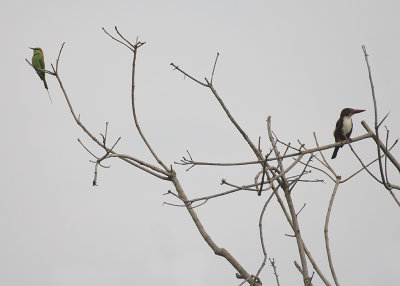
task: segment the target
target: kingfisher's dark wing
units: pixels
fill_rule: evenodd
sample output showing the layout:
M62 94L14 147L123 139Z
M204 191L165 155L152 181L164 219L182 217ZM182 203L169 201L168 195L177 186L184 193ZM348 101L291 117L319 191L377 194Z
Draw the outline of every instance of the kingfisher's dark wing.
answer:
M344 139L343 136L342 132L343 124L343 120L339 119L336 123L336 127L334 131L335 142L336 142L340 141Z

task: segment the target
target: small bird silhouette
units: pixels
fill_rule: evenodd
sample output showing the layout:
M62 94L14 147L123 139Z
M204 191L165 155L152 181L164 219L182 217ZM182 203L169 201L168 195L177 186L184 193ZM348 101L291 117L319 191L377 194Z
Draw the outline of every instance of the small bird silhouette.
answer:
M41 48L37 47L38 48L29 48L33 50L32 63L32 65L35 69L40 78L44 83L44 86L47 91L51 102L52 102L48 89L47 83L45 77L45 72L43 71L41 71L45 69L45 64L44 59L43 52Z
M336 124L336 129L335 127L334 134L335 142L339 142L350 138L352 132L353 126L351 116L357 113L360 113L365 111L366 110L347 108L346 108L341 111L340 117ZM338 152L340 147L342 146L337 146L334 150L333 154L331 158L332 159L336 158Z

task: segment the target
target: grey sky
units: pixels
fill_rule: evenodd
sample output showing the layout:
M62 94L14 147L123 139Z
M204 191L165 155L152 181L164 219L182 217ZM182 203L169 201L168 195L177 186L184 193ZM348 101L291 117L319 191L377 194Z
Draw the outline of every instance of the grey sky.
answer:
M164 201L177 202L163 194L173 187L119 161L108 161L112 168L99 170L98 187L92 187L93 167L90 155L76 142L78 137L100 156L101 152L74 123L55 78L46 77L53 100L51 105L39 78L24 59L32 56L31 45L43 48L47 67L54 63L62 42L66 42L60 64L60 74L76 112L95 135L103 132L106 120L110 122L110 141L122 136L117 150L154 162L135 131L130 108L131 53L108 38L101 29L102 25L111 32L116 24L127 38L148 42L138 52L136 85L138 116L145 134L162 159L169 164L179 160L188 149L197 161L254 161L254 155L228 120L210 92L174 71L169 64L173 62L200 79L210 76L216 53L220 53L214 81L216 88L236 119L255 142L262 135L264 151L270 148L266 139L266 117L271 115L274 130L281 139L296 144L298 138L309 147L314 146L312 132L316 132L320 144L333 143L332 131L342 107L362 108L368 111L354 116L354 136L364 133L360 120L373 125L373 109L367 72L361 48L364 43L370 56L380 116L392 112L385 122L394 138L400 137L400 85L399 80L400 52L400 4L395 1L114 1L27 1L19 2L3 0L0 15L3 62L0 68L0 118L2 125L0 212L0 285L104 286L147 285L239 285L234 269L224 260L214 255L200 236L184 208L161 206ZM400 277L399 210L387 192L367 175L363 173L339 188L331 219L330 237L335 266L341 285L398 285ZM255 273L263 259L258 236L258 217L266 197L244 192L211 201L197 210L204 225L218 245L229 250L249 272ZM299 185L294 196L297 209L308 203L299 218L303 235L311 251L328 277L329 273L323 237L325 215L333 185L327 178L314 171L308 178L323 178L327 183ZM267 253L276 259L282 285L300 285L300 275L293 265L298 256L295 240L285 236L291 229L274 200L267 210L264 225ZM175 166L188 196L193 198L226 190L219 184L222 177L238 185L252 183L258 168L252 167L219 169L195 166L189 173L183 167ZM332 164L344 178L360 166L345 146ZM373 142L367 140L353 145L366 160L375 157ZM266 267L261 276L264 285L274 285L273 269ZM399 184L399 173L389 170L394 183ZM399 147L393 153L400 159ZM316 277L313 285L322 285Z

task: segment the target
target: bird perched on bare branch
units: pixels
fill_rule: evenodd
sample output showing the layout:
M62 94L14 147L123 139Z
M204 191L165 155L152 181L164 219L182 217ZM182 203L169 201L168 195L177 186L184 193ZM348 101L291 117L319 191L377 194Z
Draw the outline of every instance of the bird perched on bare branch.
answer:
M352 132L353 126L352 120L351 118L354 114L363 112L366 110L358 109L346 108L341 111L340 117L336 124L336 129L335 127L334 134L335 142L339 142L350 138ZM331 158L332 159L336 158L338 151L342 146L337 146L334 150L333 154Z
M45 77L45 72L43 71L45 68L45 64L44 59L43 52L41 48L37 47L38 48L29 48L33 50L32 63L32 65L35 69L40 78L44 83L44 86L48 93L50 100L51 101L52 101L49 93L47 83Z

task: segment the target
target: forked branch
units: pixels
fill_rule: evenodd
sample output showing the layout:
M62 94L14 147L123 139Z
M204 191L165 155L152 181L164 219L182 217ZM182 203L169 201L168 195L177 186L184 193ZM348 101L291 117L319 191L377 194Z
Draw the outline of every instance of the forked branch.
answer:
M111 38L129 49L133 52L132 67L131 91L131 99L132 111L135 125L137 130L148 149L159 165L161 165L166 172L170 172L170 170L157 155L144 135L139 124L137 117L135 103L135 80L136 62L137 52L140 47L147 42L140 42L137 38L135 44L133 44L130 42L119 32L117 27L115 26L116 31L123 41L119 40L106 31L103 26L103 31Z

